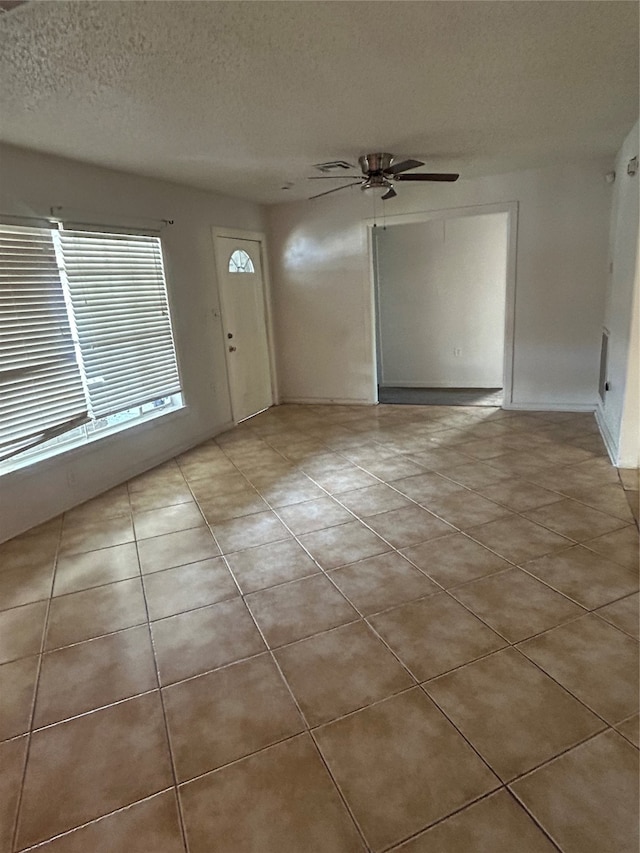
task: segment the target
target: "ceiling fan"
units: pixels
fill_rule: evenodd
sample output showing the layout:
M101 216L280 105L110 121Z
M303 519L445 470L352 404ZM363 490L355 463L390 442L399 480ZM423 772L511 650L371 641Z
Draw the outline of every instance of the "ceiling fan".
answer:
M458 180L459 175L454 173L417 173L403 174L407 171L424 165L421 161L409 159L393 163L394 155L387 153L374 153L360 156L359 161L363 177L353 181L356 175L334 176L313 176L308 179L315 180L350 180L351 182L310 197L311 199L326 195L356 185L360 185L362 190L383 190L382 200L393 198L397 195L393 185L394 181L451 182Z

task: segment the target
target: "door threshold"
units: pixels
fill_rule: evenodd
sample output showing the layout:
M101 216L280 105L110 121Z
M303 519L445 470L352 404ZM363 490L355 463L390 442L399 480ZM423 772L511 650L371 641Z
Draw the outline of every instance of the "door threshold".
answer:
M272 406L268 406L247 416L235 422L236 425L243 423L256 417L264 412L268 411Z

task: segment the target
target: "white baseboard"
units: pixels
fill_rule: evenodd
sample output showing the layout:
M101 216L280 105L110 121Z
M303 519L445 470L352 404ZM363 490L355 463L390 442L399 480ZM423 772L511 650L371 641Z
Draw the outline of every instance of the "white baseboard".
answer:
M222 433L227 431L231 429L235 426L234 422L230 420L221 425L217 426L214 432L207 437L210 439L214 438ZM207 440L206 438L202 441Z
M508 410L537 412L548 411L587 413L596 411L596 403L575 404L548 402L509 403L505 401L501 408ZM377 400L369 400L345 398L299 397L283 397L279 403L284 404L315 405L363 405L368 406L377 405Z
M601 406L598 406L595 411L595 419L608 454L613 465L617 467L618 457L618 446L611 432L604 416Z
M502 383L502 376L496 384L481 384L453 386L449 383L444 383L424 381L416 382L395 381L387 379L380 381L380 388L395 388L412 389L417 388L422 390L457 391L455 390L474 391L488 390L497 391L504 390Z
M502 409L509 410L539 412L549 411L550 412L570 412L583 413L595 412L596 406L594 403L586 404L550 403L552 402L531 402L523 403L506 402L502 404Z
M377 405L377 401L373 400L354 399L348 398L296 397L283 397L280 404L316 405L347 405L370 406Z

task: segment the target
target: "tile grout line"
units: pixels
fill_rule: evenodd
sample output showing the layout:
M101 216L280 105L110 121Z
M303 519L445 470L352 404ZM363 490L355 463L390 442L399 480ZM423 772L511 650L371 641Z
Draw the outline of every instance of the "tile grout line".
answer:
M523 778L531 774L565 754L600 735L614 728L600 717L599 719L605 724L596 731L589 734L578 741L563 749L546 759L505 781L500 777L498 773L481 754L479 751L462 731L456 723L441 706L434 697L427 692L423 683L420 686L428 697L473 750L483 761L491 771L499 780L502 787L508 787ZM579 703L584 707L584 703Z
M526 655L523 650L518 647L518 644L512 647L527 661L532 664L541 672L549 678L592 714L600 720L608 728L613 728L617 724L610 723L597 711L586 703L586 701L582 699L571 690L555 678L552 674L548 672L539 664L534 660ZM527 642L529 638L525 640L519 642L521 643Z
M31 752L33 733L33 724L37 705L46 639L48 631L48 624L53 592L57 570L57 566L63 531L65 513L62 513L54 557L53 569L50 586L50 593L46 605L45 615L40 642L40 649L31 705L28 721L27 740L18 797L10 840L10 850L15 850L17 846L28 766Z
M369 844L362 828L346 798L326 759L322 752L312 731L309 731L310 739L316 752L338 795L338 796L357 831L363 843L367 853L373 853L372 847Z
M501 785L500 787L492 790L454 810L448 814L415 832L398 842L395 842L390 846L383 848L379 853L394 853L400 846L416 839L430 830L443 823L450 818L455 816L502 792L507 794L513 796L511 792L506 785ZM552 840L548 834L534 817L534 821L548 839ZM553 842L555 848L561 853L564 851ZM441 853L446 853L446 851L441 851ZM473 853L473 851L468 851L468 853Z
M517 793L510 788L506 788L508 792L518 804L525 812L544 833L545 835L561 853L564 853L563 849L550 833L550 831L545 828L540 821L532 812L526 804L520 798Z
M68 837L77 831L98 823L113 816L126 811L131 808L141 803L145 803L156 797L170 792L174 792L174 788L170 786L146 796L141 799L117 808L105 814L82 823L72 828L59 833L49 838L31 845L16 852L17 853L31 853L43 848L60 839Z
M145 610L147 619L146 624L149 642L153 659L155 676L164 729L164 735L170 764L174 795L177 809L180 832L185 853L189 851L184 817L181 800L178 793L177 775L166 711L161 685L159 667L149 613L146 589L144 584L137 537L135 541L136 555ZM131 509L131 495L128 482L127 485L127 492ZM131 511L132 521L132 528L135 536L135 527L133 523L133 512Z

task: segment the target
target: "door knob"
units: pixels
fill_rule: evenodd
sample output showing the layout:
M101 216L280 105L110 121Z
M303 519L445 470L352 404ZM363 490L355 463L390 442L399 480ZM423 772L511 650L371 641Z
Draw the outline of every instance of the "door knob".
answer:
M235 352L237 348L234 346L229 346L229 352Z

